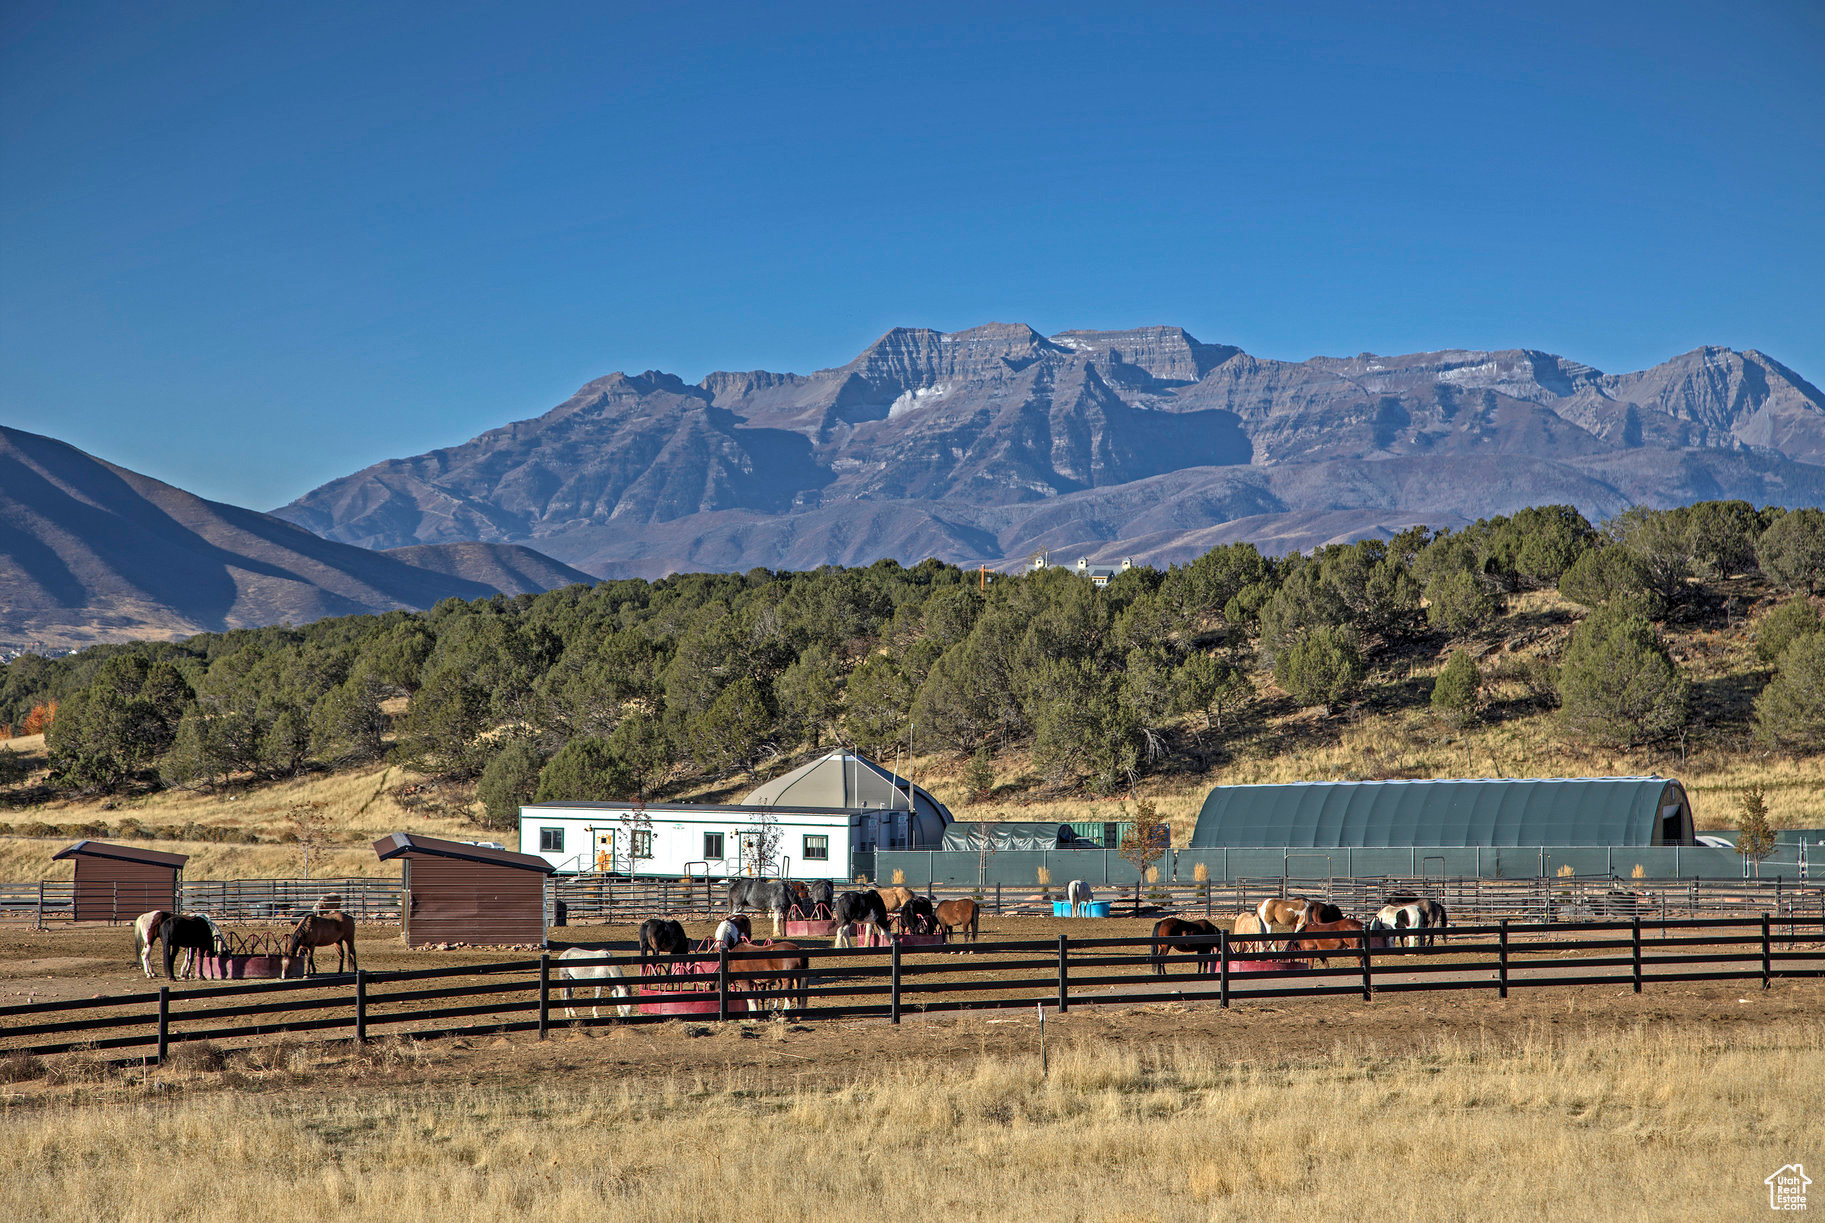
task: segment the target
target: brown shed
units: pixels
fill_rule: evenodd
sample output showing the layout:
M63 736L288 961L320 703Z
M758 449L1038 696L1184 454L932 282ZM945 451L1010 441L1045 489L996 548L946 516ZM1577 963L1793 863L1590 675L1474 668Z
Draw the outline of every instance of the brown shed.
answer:
M403 858L403 935L409 948L451 942L481 945L545 944L547 931L547 879L555 869L539 856L397 832L373 843L379 859Z
M83 839L54 855L54 860L70 859L74 860L73 921L130 922L143 913L161 908L175 913L179 907L179 878L188 856Z

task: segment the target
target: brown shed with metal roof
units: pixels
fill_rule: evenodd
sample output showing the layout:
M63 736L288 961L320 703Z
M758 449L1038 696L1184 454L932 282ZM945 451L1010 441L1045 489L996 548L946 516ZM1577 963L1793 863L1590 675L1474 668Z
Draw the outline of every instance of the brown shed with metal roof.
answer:
M73 917L75 921L130 922L145 912L162 909L176 913L179 906L179 878L188 856L83 839L54 855L54 860L70 859L74 861Z
M538 856L397 832L373 843L379 859L402 858L404 901L401 930L408 948L449 942L480 945L523 944L545 945L547 932L547 880L555 868Z

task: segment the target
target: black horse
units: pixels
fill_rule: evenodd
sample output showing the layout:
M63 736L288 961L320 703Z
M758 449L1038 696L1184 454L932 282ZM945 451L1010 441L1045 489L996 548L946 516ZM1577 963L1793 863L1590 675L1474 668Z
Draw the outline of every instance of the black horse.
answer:
M935 933L937 929L936 915L931 899L921 896L916 896L902 905L897 914L903 932L919 934Z
M728 890L731 914L747 910L756 910L771 914L774 926L773 933L776 938L781 934L781 923L786 917L795 902L794 885L779 879L741 878L729 881Z
M648 963L658 956L678 957L691 951L690 941L681 924L674 920L650 918L643 922L639 930L639 952L642 977L646 975Z
M820 904L829 909L833 907L834 901L834 887L832 881L825 879L812 881L808 886L810 900L814 906Z
M189 952L183 973L187 978L193 970L199 971L196 957L200 954L215 955L217 951L215 929L211 922L203 916L171 916L161 924L159 934L163 944L164 966L168 979L175 980L174 965L176 953L181 950Z

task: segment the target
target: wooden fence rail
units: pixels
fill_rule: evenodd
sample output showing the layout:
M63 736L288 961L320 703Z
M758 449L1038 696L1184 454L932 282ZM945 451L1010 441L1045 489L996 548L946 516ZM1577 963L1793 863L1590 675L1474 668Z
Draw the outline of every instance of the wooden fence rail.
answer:
M1325 961L1288 949L1284 935L1173 938L1050 938L911 947L800 949L809 969L806 980L758 988L750 962L779 954L761 946L664 962L645 977L568 982L553 972L553 956L420 970L337 974L308 979L150 990L126 995L0 1006L0 1056L134 1050L163 1061L173 1041L248 1041L304 1032L365 1042L378 1030L431 1038L483 1032L550 1031L554 994L571 984L585 996L560 1003L577 1009L579 1025L664 1022L673 1014L618 1014L619 1005L696 1004L700 1018L731 1018L754 1002L791 1005L800 1019L883 1018L897 1024L907 1015L1021 1007L1206 1001L1224 1007L1247 1000L1481 989L1505 998L1511 989L1627 983L1638 993L1648 984L1720 980L1758 980L1765 989L1778 977L1825 977L1825 919L1791 920L1759 915L1750 918L1568 923L1511 922L1453 927L1449 940L1412 948L1376 947L1367 931ZM595 985L629 984L643 992L634 999L592 997ZM627 955L562 961L571 967L633 963Z

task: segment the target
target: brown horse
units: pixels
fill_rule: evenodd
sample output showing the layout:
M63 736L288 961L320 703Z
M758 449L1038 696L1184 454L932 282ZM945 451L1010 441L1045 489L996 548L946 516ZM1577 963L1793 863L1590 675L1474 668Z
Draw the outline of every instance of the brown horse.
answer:
M739 951L730 953L729 964L731 988L749 991L790 991L794 997L748 997L748 1009L752 1012L764 1011L771 1006L783 1012L791 1010L795 1002L800 1011L808 1008L809 962L807 956L792 954L802 950L797 944L787 941L744 945ZM770 953L764 956L751 955L755 951Z
M309 913L302 918L288 940L285 955L287 960L295 962L301 953L305 956L308 973L315 975L314 950L318 947L336 945L338 952L338 974L344 971L345 955L347 969L352 971L358 968L354 943L355 921L342 911Z
M1344 918L1336 921L1322 922L1317 921L1307 922L1291 944L1289 949L1297 954L1315 957L1328 966L1328 955L1364 954L1363 923L1351 918Z
M1177 951L1200 957L1198 972L1210 972L1210 957L1217 948L1221 929L1209 920L1166 917L1156 923L1153 930L1152 961L1154 974L1166 976L1165 957L1167 953ZM1201 941L1174 945L1165 940L1197 937Z
M890 887L873 889L881 898L885 911L889 914L894 914L905 904L913 899L916 894L909 888L902 886L892 886Z
M977 940L980 906L972 898L939 902L935 908L935 917L943 937L947 942L953 930L966 930L970 943Z

